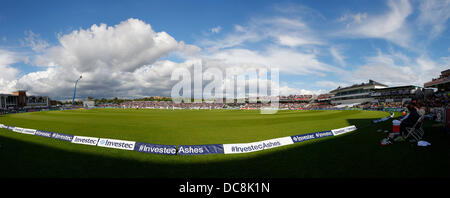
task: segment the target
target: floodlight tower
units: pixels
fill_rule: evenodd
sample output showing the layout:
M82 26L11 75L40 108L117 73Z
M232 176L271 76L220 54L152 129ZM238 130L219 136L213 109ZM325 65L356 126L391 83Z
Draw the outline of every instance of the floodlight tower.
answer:
M76 80L75 85L73 98L72 103L72 105L74 105L74 101L76 96L76 89L78 81L81 80L82 76L80 75L79 79Z

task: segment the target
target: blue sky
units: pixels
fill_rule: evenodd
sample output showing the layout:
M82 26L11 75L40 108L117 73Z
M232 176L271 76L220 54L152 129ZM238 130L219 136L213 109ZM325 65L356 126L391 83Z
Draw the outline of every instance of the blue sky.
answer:
M375 80L392 86L413 84L420 85L438 76L440 71L450 68L450 31L448 27L450 0L396 0L284 1L240 0L208 1L204 0L188 1L101 1L97 0L83 1L39 1L1 0L0 6L0 92L8 92L15 89L28 89L31 93L54 96L70 96L72 76L82 73L87 76L85 82L80 82L80 96L98 96L111 97L115 94L122 96L168 95L173 84L166 72L175 67L181 67L194 60L210 61L215 59L221 67L233 66L244 67L249 64L280 66L280 85L284 94L314 94L327 92L337 87ZM139 47L155 54L146 56L133 57L134 53L116 58L118 53L138 50L135 46L127 45L131 39L136 39L136 34L126 33L127 24L134 24L148 34L137 35L156 38L159 33L166 33L167 42L160 45L152 42ZM96 46L106 42L117 43L116 49L98 48L87 43L81 44L86 35L96 37ZM92 27L100 27L105 24L105 31L96 32ZM133 77L138 79L134 85L130 81ZM138 74L144 70L151 74ZM103 71L111 72L109 77ZM110 89L105 85L114 85Z

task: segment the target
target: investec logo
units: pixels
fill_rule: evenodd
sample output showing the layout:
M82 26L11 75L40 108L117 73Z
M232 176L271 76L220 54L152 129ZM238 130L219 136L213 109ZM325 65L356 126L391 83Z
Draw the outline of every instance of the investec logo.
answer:
M23 135L24 134L34 135L36 132L36 130L34 129L28 129L24 128L22 131Z
M353 131L357 129L354 125L348 127L332 130L332 131L334 135L338 135Z
M300 142L308 140L314 139L316 138L314 134L305 134L307 135L293 136L293 140L296 142Z
M97 145L97 146L104 147L120 149L127 150L134 150L135 144L136 142L120 140L110 139L102 139L104 138L100 139Z
M172 147L173 146L159 145L160 146L150 144L142 143L141 143L136 146L137 147L137 151L142 152L149 153L164 154L171 155L175 155L176 153L176 148Z
M320 131L322 132L317 132L308 134L292 136L292 140L295 142L300 142L314 139L319 138L331 136L333 136L333 135L332 131Z
M93 146L97 145L99 138L91 137L78 136L74 136L73 140L72 138L72 143L81 144L89 145L93 145Z
M234 152L239 153L243 153L257 151L267 149L274 147L281 146L281 143L278 141L270 142L272 141L264 141L266 142L262 142L255 144L251 144L247 146L235 146L231 147L231 151Z
M240 153L245 153L269 149L281 146L292 144L294 143L290 135L289 137L285 137L273 139L257 142L252 143L236 144L224 144L223 146L224 152L225 154Z
M22 133L23 129L23 128L18 127L14 127L12 130L15 132Z
M319 132L315 133L316 138L320 138L324 137L333 136L333 133L330 131L322 131L324 132Z
M46 137L50 137L48 138L52 137L52 132L42 131L37 130L34 135Z
M72 141L73 136L71 135L56 133L52 133L52 138L66 141Z

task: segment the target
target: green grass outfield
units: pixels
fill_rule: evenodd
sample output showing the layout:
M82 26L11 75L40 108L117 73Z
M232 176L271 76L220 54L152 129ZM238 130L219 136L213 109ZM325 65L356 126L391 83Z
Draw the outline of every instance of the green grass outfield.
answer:
M251 177L264 178L293 177L297 178L324 177L450 177L450 147L448 135L442 130L441 125L430 122L425 123L426 140L432 143L432 147L419 147L413 143L403 142L383 147L379 141L388 134L376 132L377 129L391 130L391 120L373 125L371 120L388 116L387 112L359 111L281 111L273 115L262 115L257 111L235 110L146 110L120 109L95 109L91 110L57 111L14 114L0 116L0 123L8 125L76 135L127 140L149 143L173 145L243 143L327 130L353 125L357 126L359 130L340 136L323 138L248 154L185 156L167 156L76 144L42 137L20 134L0 128L0 177L157 177L161 178L174 177L210 177L233 178Z

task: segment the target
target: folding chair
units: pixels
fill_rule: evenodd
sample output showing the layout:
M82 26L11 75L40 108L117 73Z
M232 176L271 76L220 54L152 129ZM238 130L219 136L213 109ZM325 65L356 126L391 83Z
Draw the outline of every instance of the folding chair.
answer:
M421 116L417 121L412 127L407 127L405 128L407 132L406 136L402 137L406 140L408 137L412 136L417 142L420 141L424 134L424 129L423 131L422 125L424 120L424 116Z

